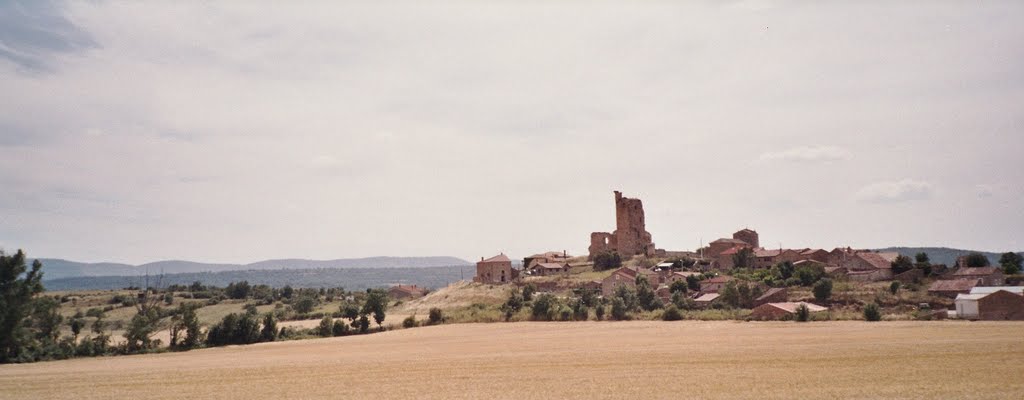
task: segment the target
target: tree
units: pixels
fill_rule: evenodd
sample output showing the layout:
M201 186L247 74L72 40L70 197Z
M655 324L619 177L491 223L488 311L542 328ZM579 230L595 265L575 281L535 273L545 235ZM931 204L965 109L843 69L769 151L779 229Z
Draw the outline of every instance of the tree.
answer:
M594 258L594 268L596 271L600 271L622 267L622 258L617 252L611 251L598 253Z
M873 322L881 320L881 313L878 305L874 303L870 303L864 306L863 313L864 317L866 321Z
M545 293L538 296L532 303L531 315L532 319L542 321L551 320L555 311L557 310L558 306L557 300L550 294Z
M700 291L700 279L695 275L690 275L686 277L687 288L688 286L689 290L697 292Z
M920 252L915 254L915 260L917 264L930 264L930 260L928 255L924 252Z
M827 278L823 278L814 284L812 290L813 294L816 300L820 302L825 302L831 297L833 286L832 280Z
M310 296L303 296L295 302L294 307L295 311L301 314L306 314L311 312L317 304L317 300Z
M802 303L795 309L796 313L795 317L797 322L806 322L809 320L810 312L809 308L806 304Z
M684 280L676 280L671 283L669 287L670 293L674 294L679 293L686 294L688 290L688 283Z
M632 312L639 307L639 303L637 294L635 290L624 285L620 285L615 288L613 297L622 300L626 312Z
M349 330L349 325L344 323L340 320L336 320L333 325L332 332L333 336L344 336L348 334ZM409 318L414 318L413 316Z
M965 262L967 267L971 268L986 267L990 265L989 259L983 254L975 252L972 252L966 256Z
M262 329L260 333L259 341L264 342L271 342L276 340L278 332L277 322L272 312L267 312L264 317Z
M642 275L638 275L636 279L636 294L638 303L641 308L647 311L651 311L656 309L657 299L656 295L647 278Z
M892 272L895 274L899 274L910 270L914 268L914 264L909 257L902 255L898 255L895 260L891 262Z
M350 323L355 324L355 323L359 316L359 308L352 304L346 303L339 307L343 318L350 320Z
M72 331L73 335L73 339L77 342L78 337L81 333L82 329L85 325L85 322L80 318L73 318L69 325Z
M441 309L434 307L429 310L428 319L430 325L435 325L439 324L443 322L443 313Z
M35 331L36 338L41 341L44 345L55 344L60 334L60 327L63 322L63 316L59 313L60 303L52 297L46 296L34 299L32 307L31 324Z
M585 321L589 319L589 308L586 304L582 299L575 299L571 304L572 315L572 319L579 321Z
M42 273L42 264L37 260L33 262L31 270L27 270L24 253L19 249L14 255L7 255L0 250L0 362L8 362L17 358L23 352L23 347L28 339L24 324L27 317L30 312L33 296L44 291L41 283Z
M221 322L210 328L207 337L206 341L209 346L219 346L235 344L248 344L257 342L260 338L259 323L252 315L245 313L240 314L232 313L224 317Z
M896 295L902 284L898 281L894 281L890 283L889 290L891 294Z
M536 293L536 286L532 283L528 283L523 287L522 294L523 301L527 302L532 301L534 293Z
M293 295L294 291L294 289L289 285L287 285L282 288L281 293L281 297L287 299L291 299Z
M159 344L150 338L158 329L157 324L160 319L160 312L158 307L142 307L131 320L125 334L126 346L129 352L133 352L150 349Z
M411 315L404 319L402 324L404 329L405 328L413 328L417 326L417 322L415 316L416 315Z
M1003 269L1004 273L1008 275L1012 275L1020 273L1022 269L1022 263L1024 263L1024 257L1017 253L1012 252L1008 252L1002 254L999 260L999 264Z
M329 315L325 315L321 321L318 327L318 335L322 337L328 337L333 336L333 323L332 319Z
M512 319L510 318L520 311L524 303L523 298L518 289L513 289L505 303L501 307L501 309L504 313L506 322Z
M387 292L379 289L367 289L367 296L363 307L360 313L367 315L372 314L374 321L378 324L378 328L382 328L382 324L385 319L386 315L385 313L388 306L388 301Z
M613 319L618 320L627 320L629 316L628 317L629 310L621 297L616 296L612 299L611 308L611 315Z
M600 302L596 305L595 310L595 317L596 317L598 321L600 321L604 320L606 310L605 309L605 305L601 302Z
M737 251L737 253L733 255L734 268L739 269L745 269L753 267L754 253L752 249L744 247Z
M795 269L793 275L798 278L802 286L810 286L820 279L825 275L824 269L819 265L814 265L809 263L800 266Z
M225 290L225 292L230 298L235 299L244 299L248 297L250 293L251 289L250 284L246 281L242 281L237 283L233 282L229 283Z

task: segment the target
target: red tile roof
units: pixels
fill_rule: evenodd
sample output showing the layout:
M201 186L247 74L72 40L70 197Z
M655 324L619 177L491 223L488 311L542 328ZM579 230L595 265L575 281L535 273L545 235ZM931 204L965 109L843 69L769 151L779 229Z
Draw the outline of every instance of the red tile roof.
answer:
M557 270L561 270L566 266L565 264L555 263L538 263L540 264L536 264L533 268L552 269Z
M777 257L783 251L779 249L769 250L761 248L762 249L755 249L754 252L755 257Z
M749 244L744 241L738 239L724 238L720 238L710 243L725 243L744 244Z

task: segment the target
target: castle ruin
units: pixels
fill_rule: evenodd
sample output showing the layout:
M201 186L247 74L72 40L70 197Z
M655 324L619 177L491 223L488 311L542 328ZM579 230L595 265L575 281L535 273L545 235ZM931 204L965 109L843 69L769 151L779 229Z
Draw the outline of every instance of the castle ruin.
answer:
M654 256L656 250L650 233L645 230L645 220L643 206L641 200L623 197L621 192L614 190L616 210L616 229L613 233L601 232L591 232L591 243L589 247L589 258L592 259L598 254L609 251L614 251L625 257L636 255Z

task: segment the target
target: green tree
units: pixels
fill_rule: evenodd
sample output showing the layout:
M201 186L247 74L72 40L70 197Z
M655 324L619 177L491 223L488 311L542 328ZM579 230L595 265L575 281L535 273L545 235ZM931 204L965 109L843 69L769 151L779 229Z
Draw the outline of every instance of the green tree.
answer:
M340 310L342 314L342 317L349 320L351 324L355 324L355 323L358 318L360 313L359 308L352 304L347 303L340 306Z
M513 289L505 303L501 307L502 312L503 310L505 316L505 320L508 321L517 313L521 310L524 303L523 298L518 289Z
M329 315L325 315L321 321L318 327L318 335L322 337L328 337L333 336L333 323L332 319Z
M225 290L227 296L233 299L244 299L248 297L250 293L251 289L250 284L246 281L236 282L238 283L233 282L229 283Z
M891 294L896 295L899 290L902 284L898 281L894 281L890 283L889 290Z
M917 264L929 264L930 262L929 256L924 252L920 252L915 254L915 260Z
M281 293L281 297L287 299L291 299L294 293L294 289L289 285L287 285L282 288Z
M271 342L276 340L278 334L277 321L272 312L267 312L264 317L261 331L259 341L264 342Z
M620 285L615 288L613 297L622 300L626 312L634 312L639 306L639 301L635 289L622 285Z
M891 266L893 274L899 274L910 270L914 268L913 263L909 257L902 255L898 255L895 260L891 262Z
M150 338L158 329L157 324L161 317L159 308L155 307L141 307L131 320L125 334L126 342L126 346L129 352L133 352L151 349L158 344Z
M622 258L617 252L611 251L598 253L594 258L594 268L596 271L600 271L622 267Z
M83 327L85 326L85 321L80 318L73 318L69 325L72 331L74 341L77 342L79 336L81 332Z
M881 313L880 309L878 305L874 303L870 303L864 306L863 313L864 317L866 321L873 322L881 320Z
M332 332L333 336L344 336L348 334L349 330L349 325L344 323L340 320L336 320L333 325ZM409 318L414 318L413 316Z
M605 309L605 305L601 302L600 302L596 304L595 309L595 317L596 317L598 321L600 321L604 320L606 310Z
M797 322L806 322L809 320L810 312L809 307L805 304L801 303L796 309L796 313L795 318Z
M388 301L387 292L379 289L368 289L366 299L363 307L361 311L362 314L372 315L374 320L380 329L382 328L382 324L386 317L386 312L388 305Z
M413 328L417 326L417 322L415 316L416 315L411 315L409 316L403 320L403 328Z
M621 297L613 297L611 304L611 315L614 320L627 320L629 317L629 313L630 311Z
M34 299L31 317L31 323L35 331L35 337L46 345L55 344L60 334L60 328L63 322L63 316L59 313L60 303L52 297L45 296Z
M688 290L688 283L684 280L680 279L672 282L669 287L670 293L674 294L679 293L686 294Z
M734 280L726 283L724 287L719 291L720 300L731 307L739 307L740 303L739 291L736 286L736 281Z
M532 319L542 321L551 320L558 307L557 300L550 294L545 293L538 296L532 303L531 315Z
M832 280L827 278L823 278L816 282L812 288L813 295L817 301L821 302L825 302L831 297L833 286Z
M1002 254L999 260L999 263L1005 274L1012 275L1020 273L1022 269L1022 263L1024 263L1024 257L1017 253L1013 252L1008 252Z
M582 299L577 299L572 302L571 306L572 312L572 319L579 321L585 321L589 319L589 308Z
M523 288L522 293L522 297L525 302L533 301L533 296L536 292L536 286L532 283L527 283Z
M19 249L14 255L8 255L0 250L0 362L9 362L18 358L23 351L29 336L25 328L26 320L31 310L33 296L44 291L41 283L42 273L42 264L37 260L33 262L31 270L27 270L24 253Z
M699 292L701 288L700 287L700 279L695 275L690 275L686 277L687 286L690 291Z
M658 308L657 296L646 277L642 275L638 275L636 279L636 294L638 303L641 308L647 311L651 311Z
M753 267L754 263L754 253L752 249L744 247L737 251L737 253L733 255L734 268L739 269L748 269Z
M307 295L300 298L295 302L294 307L295 311L301 314L306 314L311 312L317 304L317 300L313 297Z
M966 266L970 268L986 267L990 265L989 259L983 254L975 252L972 252L966 256Z
M804 264L796 268L793 275L799 279L802 286L811 286L825 275L824 270L821 266Z

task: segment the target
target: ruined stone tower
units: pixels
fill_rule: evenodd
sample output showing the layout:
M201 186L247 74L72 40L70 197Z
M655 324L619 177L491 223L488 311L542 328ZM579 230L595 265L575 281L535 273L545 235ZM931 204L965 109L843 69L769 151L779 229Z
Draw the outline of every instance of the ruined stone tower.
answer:
M591 234L591 244L589 248L590 258L604 251L615 251L624 256L642 255L653 256L655 252L655 246L650 233L645 230L645 220L643 206L641 200L623 197L621 192L614 190L616 211L616 229L613 233L601 232L595 232Z

